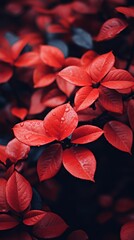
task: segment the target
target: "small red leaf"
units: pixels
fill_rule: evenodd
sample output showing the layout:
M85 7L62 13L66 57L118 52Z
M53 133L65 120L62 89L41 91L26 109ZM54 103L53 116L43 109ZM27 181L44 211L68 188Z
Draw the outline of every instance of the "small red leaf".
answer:
M82 68L77 66L71 66L67 67L62 70L58 73L58 77L59 75L62 79L67 81L77 86L80 86L91 85L91 82L90 77L86 71Z
M21 212L25 210L29 205L31 201L32 197L32 189L29 183L23 176L16 172L14 172L11 176L7 182L6 189L6 195L7 201L11 208L17 212Z
M127 111L130 125L133 131L134 131L134 99L131 99L128 103Z
M68 228L68 226L64 221L62 218L55 214L51 212L47 212L46 214L41 221L36 224L33 228L33 231L34 235L40 238L53 238L58 237L63 234L66 229Z
M63 164L67 171L74 176L78 178L84 179L87 180L94 181L94 176L96 168L96 160L92 152L89 150L83 147L73 147L69 149L66 149L63 154Z
M66 81L59 76L58 75L56 81L59 88L59 89L69 97L70 97L70 96L73 92L75 88L75 85L71 83Z
M104 23L101 28L96 38L94 39L97 41L101 41L108 40L113 38L127 27L128 24L124 21L118 18L112 18L110 19L109 19L105 22Z
M86 232L85 232L82 230L77 230L75 231L74 231L68 236L67 240L89 240L88 236L87 236Z
M57 88L55 88L51 90L47 93L43 95L45 96L43 96L41 102L42 100L42 102L46 107L50 107L53 108L58 106L64 104L67 99L66 95L65 95Z
M0 145L0 161L4 163L5 164L6 164L7 156L6 150L6 146Z
M120 122L116 121L110 121L104 125L104 135L108 142L115 147L120 150L126 152L131 153L131 149L133 140L133 135L131 129L126 125Z
M28 120L23 122L22 122L15 125L13 129L15 137L20 141L25 144L29 145L30 146L37 146L46 144L55 140L55 137L53 136L47 136L46 133L43 123L43 121L39 120Z
M22 108L14 107L11 109L11 113L15 116L21 119L22 120L25 118L28 112L28 111L26 108Z
M9 207L6 200L6 185L7 181L3 178L0 178L0 212L7 212L9 209Z
M42 154L39 159L37 163L37 170L40 181L43 181L50 178L54 177L57 173L61 167L62 163L62 149L61 145L57 143L58 144L54 144L47 147Z
M37 224L46 214L46 212L39 210L32 210L28 212L24 215L23 223L26 225L31 226Z
M85 66L89 66L92 62L98 55L95 51L91 50L88 51L82 55L81 60L81 64Z
M12 140L7 144L6 151L8 157L11 161L15 162L19 160L27 158L29 151L30 151L30 147L26 145L23 143L22 143L15 138Z
M134 221L130 221L132 222L129 222L122 226L121 230L120 235L121 240L133 240L134 238Z
M76 127L78 123L78 117L76 113L73 109L69 103L62 105L57 107L49 112L45 118L44 121L44 127L47 134L52 138L58 140L62 140L69 136L74 130Z
M100 104L97 103L99 102L96 102L95 107L95 109L91 108L87 108L78 112L78 115L79 121L90 121L96 118L102 114L104 110L100 105Z
M4 83L8 81L12 76L13 75L13 71L11 67L9 65L2 63L0 63L0 83Z
M11 229L17 226L19 223L15 218L7 214L0 214L0 230L4 230Z
M27 43L27 41L23 39L20 39L20 40L14 43L11 47L12 53L14 60L16 60L19 56L22 50L23 50Z
M127 16L128 17L134 17L134 7L132 6L130 7L118 7L114 8L117 9L115 10Z
M96 89L93 89L93 88L89 86L86 86L81 88L76 92L74 102L76 111L79 111L85 109L90 106L98 99L99 95L99 91L96 87Z
M14 65L17 67L32 67L38 64L39 62L40 64L39 54L35 52L28 52L23 54L17 59L17 60Z
M36 114L40 113L44 111L46 107L44 105L41 101L42 97L44 92L43 89L38 89L40 90L35 91L31 97L30 104L29 114Z
M95 141L96 140L103 134L103 130L98 127L90 125L84 125L82 126L81 126L75 129L72 135L72 137L71 142L74 143L79 144L83 144Z
M43 44L40 48L40 57L41 59L46 65L57 68L61 68L63 66L65 59L64 60L64 55L61 50L53 46L43 46Z

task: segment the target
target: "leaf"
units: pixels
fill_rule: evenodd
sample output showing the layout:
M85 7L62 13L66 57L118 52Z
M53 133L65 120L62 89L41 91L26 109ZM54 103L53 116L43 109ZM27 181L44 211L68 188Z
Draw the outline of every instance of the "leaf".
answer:
M67 44L63 41L59 39L53 39L49 41L48 44L49 45L54 46L61 50L64 55L64 57L67 57L68 55L68 48Z
M131 221L123 225L121 229L120 236L121 240L133 240L134 238L134 221Z
M43 89L40 89L36 91L32 94L30 101L30 105L29 114L36 114L40 113L44 111L46 107L44 105L41 101L42 97L44 92Z
M64 233L64 232L68 227L68 226L61 217L60 217L54 213L50 212L47 212L45 216L44 216L42 220L35 225L34 224L33 231L34 235L40 238L53 238L58 237Z
M19 223L15 218L7 214L0 214L0 230L4 230L11 229L17 226Z
M16 162L19 160L20 160L24 159L28 157L28 154L30 150L30 147L26 145L23 143L22 143L15 138L9 142L6 147L6 152L9 159L15 163Z
M64 62L64 55L61 50L56 47L53 46L43 45L40 48L40 57L41 59L46 65L57 68L61 68L63 66Z
M75 44L84 48L88 49L92 49L93 47L93 43L91 35L87 32L81 28L73 28L72 39Z
M108 52L108 53L100 55L101 56L96 57L90 65L89 70L89 74L91 78L93 83L97 83L100 82L111 69L113 67L115 60L115 58L112 52Z
M72 137L71 142L73 143L80 144L84 144L95 141L96 140L103 134L103 130L98 127L90 125L84 125L82 126L81 126L75 129L72 135Z
M47 107L49 107L53 108L63 104L67 99L66 95L61 92L58 88L55 88L51 90L42 97L42 100L41 100L43 104Z
M94 59L98 56L96 52L92 50L90 50L88 51L82 55L81 60L81 64L85 66L87 66L91 64Z
M17 124L13 127L13 131L16 138L23 143L28 145L31 146L37 146L46 144L55 140L55 137L46 135L46 132L43 123L43 121L39 120L28 120Z
M40 63L39 54L35 52L28 52L23 54L15 61L14 65L17 67L32 67Z
M11 109L11 113L15 116L21 119L22 120L25 118L28 112L29 111L25 108L14 107Z
M67 240L89 240L88 236L87 236L86 232L85 232L82 230L77 230L73 231L68 237Z
M66 68L68 66L81 66L81 63L79 58L73 57L69 57L65 59L65 64Z
M0 161L4 163L5 165L6 163L7 157L6 150L6 146L0 145Z
M134 99L130 99L132 100L129 100L127 108L127 112L130 125L132 130L134 131Z
M98 99L99 95L99 90L97 88L93 89L93 88L89 86L86 86L81 88L76 92L74 102L75 106L75 110L78 111L85 109L90 106Z
M8 81L9 79L10 81L10 77L11 78L13 74L13 70L12 69L9 65L2 63L0 63L0 83L4 83Z
M20 40L14 43L11 47L12 53L14 60L16 60L19 56L26 45L28 41L25 39L20 39Z
M80 86L91 85L91 82L90 77L86 71L82 68L77 66L71 66L67 67L62 70L58 73L58 77L59 75L62 79L67 81L77 86Z
M113 38L126 28L129 25L126 22L118 18L111 18L104 22L96 38L94 39L97 41L101 41L108 40Z
M66 104L62 105L61 105L50 111L44 119L44 126L46 133L49 136L54 139L59 140L59 141L64 139L70 135L74 130L76 127L78 123L78 118L77 114L73 109L69 103Z
M6 189L6 195L7 201L11 208L17 212L21 212L25 210L29 205L31 201L32 197L32 189L28 181L20 174L16 172L14 172L11 176L7 182Z
M73 147L69 149L66 149L63 153L63 164L65 168L69 173L78 178L93 181L94 183L94 176L96 168L96 160L92 152L89 150L83 147Z
M28 212L24 215L23 223L26 225L31 226L37 224L46 214L46 212L39 210L32 210Z
M0 178L0 212L4 213L2 212L8 212L9 208L9 207L6 200L6 186L7 180L3 179L5 178Z
M69 97L70 97L70 96L73 92L75 88L75 85L71 83L66 81L59 76L58 75L56 81L59 89Z
M37 171L40 181L42 181L46 180L55 176L60 169L62 164L62 149L61 145L57 143L58 144L54 144L47 147L41 155L37 163Z
M129 7L124 7L120 6L122 7L117 7L115 8L117 12L119 12L123 14L128 17L134 17L134 7L133 6Z
M98 117L104 112L104 110L97 101L95 104L95 109L91 108L92 107L88 108L87 108L78 112L78 118L80 122L86 121L90 121L97 118Z
M131 129L126 125L120 122L116 121L110 121L104 125L104 135L108 142L115 147L120 150L126 152L131 153L131 149L133 140L133 135Z

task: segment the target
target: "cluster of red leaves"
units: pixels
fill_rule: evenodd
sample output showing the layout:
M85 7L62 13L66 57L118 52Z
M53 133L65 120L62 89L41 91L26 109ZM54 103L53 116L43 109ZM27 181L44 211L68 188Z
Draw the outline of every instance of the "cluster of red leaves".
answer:
M114 12L103 23L95 19L103 7L104 1L72 1L60 5L58 0L44 1L37 0L33 1L28 0L17 1L13 0L2 4L4 11L10 18L18 17L23 26L20 28L17 24L12 30L12 26L0 28L0 75L1 93L6 95L9 102L1 112L7 121L0 120L1 126L5 128L4 133L13 136L11 132L12 127L15 138L0 146L0 230L18 229L18 225L25 229L20 234L20 239L28 240L39 238L55 238L63 234L69 227L60 216L50 211L49 207L45 205L38 209L33 209L32 205L35 185L38 196L45 199L48 191L44 194L42 184L47 183L53 179L63 166L74 177L95 182L96 162L95 153L90 150L90 143L102 138L118 150L132 154L134 123L134 101L133 97L134 87L134 67L133 56L122 59L111 49L105 50L101 52L92 49L92 43L98 44L115 39L128 29L129 37L126 32L126 41L128 45L132 46L134 38L134 32L132 28L132 20L134 16L134 7L126 7L126 0L120 2L113 0L108 0L110 14ZM124 224L121 230L121 240L133 240L134 230L134 221ZM31 171L28 161L32 146L39 147L46 144ZM89 238L83 230L76 230L66 235L66 240L85 240ZM80 48L80 56L66 56L66 45L77 44ZM50 43L51 37L60 34L60 40L63 45L63 50ZM11 43L6 36L6 32L14 32L18 39ZM85 22L88 17L94 20L89 28ZM99 118L106 114L109 118L100 123ZM8 97L9 88L14 98ZM11 238L18 239L14 231ZM97 220L105 220L105 215ZM21 90L21 84L25 88ZM85 52L83 48L89 49ZM109 212L107 218L111 217ZM9 122L9 130L7 126Z

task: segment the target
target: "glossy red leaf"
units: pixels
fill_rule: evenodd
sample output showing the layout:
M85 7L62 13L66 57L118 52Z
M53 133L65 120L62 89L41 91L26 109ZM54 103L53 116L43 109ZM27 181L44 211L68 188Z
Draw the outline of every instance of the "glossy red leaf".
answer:
M134 7L133 6L129 7L124 7L120 6L122 7L118 7L114 8L117 9L115 10L123 14L128 17L134 17Z
M91 85L91 80L89 75L83 68L76 66L70 66L68 67L67 67L62 70L58 73L58 77L59 75L62 79L67 81L77 86L80 86Z
M16 162L16 161L24 159L28 157L28 154L30 150L30 147L29 146L24 144L25 143L22 143L15 138L12 140L7 144L6 151L8 157L11 161Z
M17 67L32 67L40 63L40 61L39 54L35 52L29 52L22 54L17 60L14 65Z
M81 62L79 58L73 57L69 57L65 59L65 64L63 64L67 67L68 66L81 66Z
M3 178L0 178L0 212L8 212L9 208L9 207L6 200L6 185L7 181Z
M29 120L16 124L13 128L14 134L17 139L23 143L28 145L31 146L38 146L46 144L50 142L51 142L56 139L54 136L50 136L46 135L46 131L45 130L43 121L39 120Z
M93 89L93 88L89 86L86 86L81 88L76 92L74 102L75 106L75 110L78 111L85 109L90 106L98 99L99 95L99 90L97 88Z
M65 59L64 60L64 55L61 50L53 46L44 45L43 47L43 44L40 48L40 57L41 59L46 65L57 68L61 68L63 66Z
M6 150L6 146L0 145L0 161L4 163L5 164L6 164L7 156Z
M55 176L60 169L62 164L62 149L61 145L57 143L58 144L54 144L47 147L42 154L39 159L37 163L37 171L40 181L43 181L51 178Z
M23 223L26 225L31 226L37 224L46 214L46 212L39 210L32 210L28 212L24 215Z
M94 39L97 41L101 41L108 40L113 38L126 28L128 24L124 21L118 18L113 18L109 19L105 22L104 23L101 27L101 28L96 38Z
M87 236L86 232L85 232L82 230L77 230L75 231L74 231L68 236L67 240L89 240L88 236Z
M73 143L80 144L84 144L95 141L96 140L103 134L103 130L98 127L90 125L85 125L81 126L75 129L72 135L71 142Z
M0 230L4 230L11 229L17 226L19 223L15 218L7 214L0 214Z
M67 81L66 81L59 76L58 75L56 81L59 88L62 92L66 94L66 96L70 97L70 96L73 92L75 88L75 85Z
M54 213L48 211L41 221L36 224L33 228L33 231L34 235L40 238L53 238L58 237L64 233L64 232L68 227L68 226L61 217L60 217Z
M5 83L6 82L12 77L13 73L12 67L9 66L9 65L2 63L0 63L0 83Z
M69 149L66 149L63 154L63 164L65 168L69 173L78 178L87 180L94 181L94 176L96 168L96 160L92 152L89 150L83 147L73 147Z
M10 48L6 47L8 48L2 48L1 46L0 51L0 61L11 64L13 63L12 52L11 54Z
M129 222L122 226L121 230L120 235L121 240L133 240L134 238L134 221L130 221L132 222Z
M126 152L131 153L131 149L133 140L133 135L131 130L127 125L117 121L110 121L104 125L104 135L108 142L115 147L120 150Z
M128 103L127 109L127 113L128 115L130 125L133 131L134 131L134 99L131 99Z
M111 69L113 67L115 60L115 58L112 52L108 52L108 53L100 55L101 56L96 57L90 65L89 68L89 73L93 83L97 83L100 82Z
M7 182L6 189L6 195L7 201L11 208L17 212L21 212L25 210L29 205L31 201L32 197L32 189L28 181L20 174L16 172L14 172L11 176Z
M11 109L11 113L15 116L21 119L22 120L27 116L28 110L25 108L14 107Z
M49 112L45 118L44 121L44 127L46 132L50 137L55 139L58 140L62 140L69 136L74 130L76 127L78 123L78 118L77 114L73 109L69 103L62 105L57 107Z
M82 55L81 60L81 64L85 66L87 66L91 64L92 62L98 55L95 51L91 50L88 51Z
M42 100L42 102L46 107L50 107L53 108L58 106L64 104L67 99L66 95L61 92L58 88L55 88L51 90L47 93L43 95L45 96L43 96L41 102Z
M44 105L41 101L42 97L44 93L43 89L40 89L36 91L32 94L30 102L30 104L29 114L38 114L44 111L46 107Z

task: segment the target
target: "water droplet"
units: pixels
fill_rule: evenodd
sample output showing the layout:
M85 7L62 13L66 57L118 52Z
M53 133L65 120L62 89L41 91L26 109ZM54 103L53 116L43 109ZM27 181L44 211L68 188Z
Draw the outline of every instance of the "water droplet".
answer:
M64 121L66 119L63 117L62 116L61 121Z
M22 128L24 126L24 122L21 122L20 125Z
M53 113L51 114L54 116L57 114Z
M68 112L69 111L69 107L66 107L65 112Z

